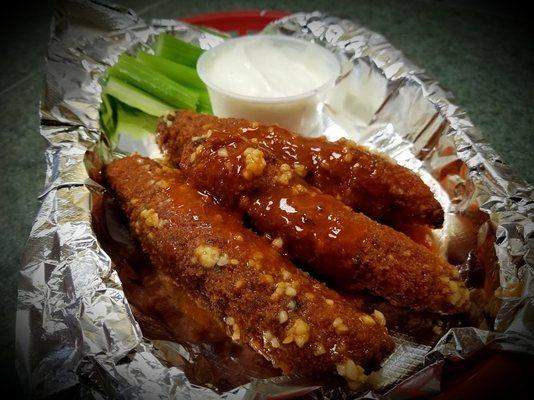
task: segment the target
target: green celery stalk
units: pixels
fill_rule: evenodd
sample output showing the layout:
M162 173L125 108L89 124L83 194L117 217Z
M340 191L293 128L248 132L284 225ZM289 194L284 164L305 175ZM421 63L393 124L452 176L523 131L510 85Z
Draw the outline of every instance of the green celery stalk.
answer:
M116 125L116 115L115 111L116 107L116 101L112 98L104 93L102 95L102 102L99 110L100 124L103 130L111 143L115 141Z
M206 86L202 81L197 73L196 69L183 65L177 63L164 58L141 51L137 55L137 60L143 64L153 69L158 71L173 80L179 83L189 87L202 90L206 90Z
M162 102L145 92L118 79L111 76L105 84L103 92L130 106L140 110L150 115L159 117L175 110L172 106Z
M203 50L191 44L176 38L169 34L162 34L158 36L155 46L155 53L157 55L175 62L195 68L198 59L203 52Z
M198 111L205 114L213 114L212 108L211 107L211 103L207 91L204 91L199 93L199 101L197 111Z
M157 123L158 118L154 116L143 113L143 112L120 103L117 103L117 115L116 134L127 134L135 138L141 138L145 136L155 134Z
M198 94L194 91L180 84L175 82L161 73L150 68L131 57L125 54L119 56L119 61L109 69L109 75L122 80L152 95L166 103L177 108L196 109L198 101Z

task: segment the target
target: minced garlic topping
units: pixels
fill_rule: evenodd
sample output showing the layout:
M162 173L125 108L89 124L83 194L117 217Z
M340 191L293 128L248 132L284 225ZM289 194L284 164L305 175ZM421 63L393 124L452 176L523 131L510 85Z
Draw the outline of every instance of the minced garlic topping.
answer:
M242 153L245 157L245 167L242 173L245 179L250 179L262 175L263 172L266 165L263 152L261 150L253 148L248 148Z

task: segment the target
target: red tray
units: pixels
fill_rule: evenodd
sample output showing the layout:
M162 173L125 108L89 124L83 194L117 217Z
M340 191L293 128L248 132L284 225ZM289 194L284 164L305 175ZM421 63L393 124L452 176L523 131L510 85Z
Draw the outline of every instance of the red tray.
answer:
M263 10L244 10L242 11L236 11L209 13L202 14L184 18L181 20L192 24L216 29L224 32L235 33L240 36L261 31L269 23L290 14L285 11Z

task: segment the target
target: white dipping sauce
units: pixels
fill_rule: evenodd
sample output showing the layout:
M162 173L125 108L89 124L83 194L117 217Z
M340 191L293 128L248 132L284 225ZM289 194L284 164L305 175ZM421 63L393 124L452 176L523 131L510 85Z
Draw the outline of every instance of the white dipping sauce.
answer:
M259 35L231 39L204 53L198 61L197 68L199 75L207 86L214 114L221 117L232 117L243 118L267 124L276 124L300 133L309 134L316 125L319 106L324 98L327 89L332 87L340 71L340 64L335 55L319 45L306 41L284 36L271 36Z
M316 45L309 43L297 49L292 43L279 43L269 38L259 37L252 40L237 42L232 46L214 57L206 70L206 76L220 88L241 95L265 98L276 98L299 95L318 88L328 82L332 76L331 70L324 59L324 50Z

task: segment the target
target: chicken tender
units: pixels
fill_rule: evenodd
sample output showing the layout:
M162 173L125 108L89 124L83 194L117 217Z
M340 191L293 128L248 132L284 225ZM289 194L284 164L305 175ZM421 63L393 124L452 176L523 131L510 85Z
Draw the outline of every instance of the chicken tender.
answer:
M353 292L365 289L388 300L395 305L443 313L455 313L465 311L469 301L469 292L461 281L457 270L438 256L401 233L374 221L362 214L354 211L333 197L308 184L300 175L298 170L285 163L281 163L268 151L261 149L254 138L248 139L242 135L219 131L212 131L202 136L187 137L185 132L177 131L172 134L179 137L184 146L165 148L174 160L181 159L180 166L191 183L213 195L218 202L245 214L255 229L271 238L274 246L284 251L297 262L308 268L319 276L348 292Z
M132 156L112 162L106 169L106 178L129 219L131 228L156 269L174 280L199 302L201 307L210 311L232 339L248 345L286 373L316 376L320 374L335 371L346 378L351 385L365 381L364 369L375 367L393 349L393 343L387 332L383 315L378 312L368 314L355 309L350 302L298 269L284 258L263 239L244 227L236 216L213 203L211 199L186 184L180 172L139 156Z
M249 139L257 140L257 145L260 149L267 150L302 174L308 183L337 198L355 210L363 213L375 220L395 226L404 223L428 225L434 227L442 227L444 216L442 208L427 185L412 171L399 165L387 156L378 154L347 140L330 142L323 138L307 138L297 135L277 126L267 126L241 119L223 118L200 114L190 111L178 111L169 124L159 125L159 143L170 152L171 157L176 153L173 148L180 149L183 143L180 136L186 137L201 136L210 131L242 134Z

